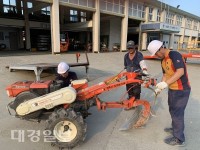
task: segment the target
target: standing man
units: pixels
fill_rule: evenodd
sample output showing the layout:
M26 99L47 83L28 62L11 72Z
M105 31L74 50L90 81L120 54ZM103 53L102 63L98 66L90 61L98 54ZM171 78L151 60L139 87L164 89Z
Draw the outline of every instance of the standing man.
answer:
M147 71L147 67L145 62L143 58L143 54L135 49L135 45L134 41L128 41L127 45L128 53L125 54L124 59L124 65L126 69L127 72L136 72L143 71L144 74L148 74ZM134 96L136 99L140 99L141 87L141 85L137 83L126 84L126 89L128 92L129 99Z
M155 55L158 57L162 59L161 62L163 74L162 81L156 85L157 89L156 90L157 93L159 93L164 89L168 87L169 87L168 94L168 99L169 111L171 116L172 122L172 128L165 128L164 131L167 132L173 133L173 136L164 140L165 143L170 145L177 146L184 146L185 139L184 132L184 113L189 97L191 89L188 77L186 66L184 60L184 59L180 53L176 51L170 51L170 50L163 47L163 42L156 40L154 40L149 43L147 50L153 55L151 56Z
M58 75L57 75L55 80L61 80L63 82L62 87L66 87L70 85L71 83L71 81L76 80L78 79L76 73L74 72L69 71L70 69L69 65L68 64L64 62L60 62L57 68L57 71Z

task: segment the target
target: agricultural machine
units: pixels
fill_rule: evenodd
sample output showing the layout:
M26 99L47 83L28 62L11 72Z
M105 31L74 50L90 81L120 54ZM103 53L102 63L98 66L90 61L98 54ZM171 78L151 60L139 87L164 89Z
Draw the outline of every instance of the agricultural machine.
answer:
M104 81L92 86L88 86L88 83L86 79L73 81L69 87L62 88L62 82L49 80L47 81L27 81L17 82L8 86L6 89L9 97L15 97L15 100L9 103L7 107L10 114L16 117L29 120L36 120L40 119L42 115L48 114L48 117L46 130L51 131L52 136L56 139L51 143L61 148L72 148L78 145L84 141L86 135L86 131L87 127L84 119L89 115L88 109L93 106L96 106L98 110L105 110L108 108L123 108L128 110L140 105L143 106L138 119L132 126L135 128L145 125L150 115L150 111L151 107L148 101L139 99L135 99L135 97L131 97L130 99L125 98L121 100L113 102L108 102L100 100L99 95L107 91L132 83L137 83L143 85L143 87L150 88L156 84L154 79L147 76L142 73L135 73L121 72L115 76L111 77Z

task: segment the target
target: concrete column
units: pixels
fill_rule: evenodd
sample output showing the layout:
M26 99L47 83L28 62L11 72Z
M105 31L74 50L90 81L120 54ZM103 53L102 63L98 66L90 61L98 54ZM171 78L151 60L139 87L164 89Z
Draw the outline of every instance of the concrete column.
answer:
M157 21L157 16L158 8L153 8L153 19L151 20L156 21Z
M184 36L182 34L180 37L180 42L183 42L184 40Z
M198 38L196 36L194 41L195 45L194 43L196 49L198 46Z
M185 29L186 23L186 17L184 17L182 21L183 33L183 35L181 35L180 41L184 42L185 33L186 27Z
M149 15L149 8L150 7L146 6L145 11L145 23L150 22L148 21Z
M93 30L92 28L93 32L93 42L92 40L93 52L95 53L99 53L100 43L100 0L96 0L95 2L95 6L96 10L93 14Z
M142 46L141 50L146 50L147 48L147 33L142 33L142 44L141 42Z
M28 12L27 5L27 0L23 0L23 9L24 13L25 25L25 36L26 48L25 46L26 50L30 50L31 49L30 36L30 29Z
M174 47L174 34L173 32L170 36L170 42L169 49L171 49L171 51Z
M122 19L121 25L122 23L121 28L121 46L120 51L126 51L127 47L126 49L127 40L128 26L128 14L129 4L129 0L125 0L124 3L125 4L124 11L124 15L125 15Z
M53 2L51 8L51 32L52 50L52 54L60 53L60 30L59 15L59 0L53 0Z
M192 48L193 46L192 40L192 36L189 36L188 43L187 44L187 48Z
M164 10L162 11L161 9L161 21L159 22L165 22L166 18L166 11Z
M192 36L189 36L188 42L191 42L192 40Z
M174 17L174 23L172 24L176 25L177 19L177 14L175 14Z

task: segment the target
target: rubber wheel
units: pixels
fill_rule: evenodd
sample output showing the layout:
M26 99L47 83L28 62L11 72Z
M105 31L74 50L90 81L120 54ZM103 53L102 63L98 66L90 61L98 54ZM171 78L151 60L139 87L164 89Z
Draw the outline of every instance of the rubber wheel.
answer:
M58 110L53 112L49 117L49 119L47 122L47 126L46 130L48 130L52 135L55 139L52 141L52 145L55 145L59 147L60 149L67 148L69 149L81 144L85 139L86 135L86 130L87 126L82 117L81 114L76 113L73 109L68 109L66 110L62 108Z
M16 111L16 109L20 104L24 102L32 99L37 97L39 96L35 93L27 91L28 92L23 92L18 95L17 96L15 100L14 99L14 104L12 108ZM22 117L24 119L37 119L40 115L42 112L42 110L37 110L39 111L33 112L24 116L19 116ZM18 117L17 113L16 114Z

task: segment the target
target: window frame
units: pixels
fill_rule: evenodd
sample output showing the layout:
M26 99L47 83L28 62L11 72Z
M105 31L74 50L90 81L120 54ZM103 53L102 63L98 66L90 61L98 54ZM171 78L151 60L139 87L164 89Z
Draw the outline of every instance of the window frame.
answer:
M4 3L4 0L2 1L3 3L3 13L7 14L8 13L17 13L17 11L16 0L5 0L9 2L8 4ZM13 4L10 2L12 1L16 2ZM7 7L8 8L6 8L6 7ZM7 9L7 12L6 10Z
M78 22L78 11L74 9L70 9L70 22Z

